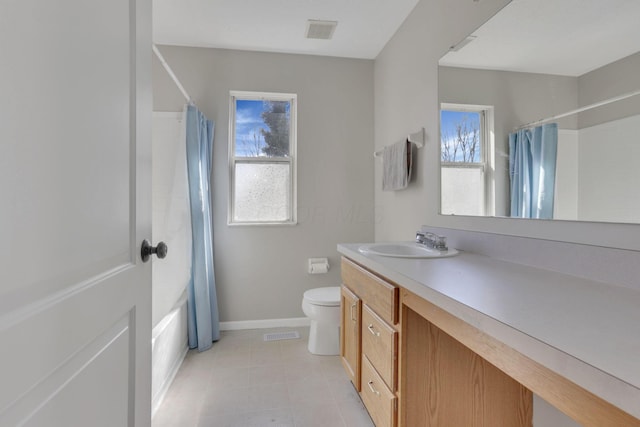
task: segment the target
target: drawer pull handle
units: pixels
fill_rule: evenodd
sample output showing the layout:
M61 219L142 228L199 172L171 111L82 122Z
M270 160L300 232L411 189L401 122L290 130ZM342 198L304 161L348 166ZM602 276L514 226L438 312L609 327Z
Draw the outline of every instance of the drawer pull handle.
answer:
M351 321L356 322L356 319L354 315L354 310L356 307L356 303L353 303L350 307L350 313Z
M371 334L377 337L381 336L380 335L380 332L374 330L374 328L372 324L369 324L369 326L367 328Z
M368 386L372 392L378 396L380 396L380 392L376 390L375 389L373 386L373 381L371 380L369 381L368 382Z

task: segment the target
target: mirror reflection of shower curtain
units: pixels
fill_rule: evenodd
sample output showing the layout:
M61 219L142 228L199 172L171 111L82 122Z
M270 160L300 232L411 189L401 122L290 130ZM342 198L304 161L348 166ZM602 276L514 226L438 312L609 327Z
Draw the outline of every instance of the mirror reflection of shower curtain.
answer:
M556 122L529 129L521 129L509 135L509 161L511 204L511 217L525 218L552 219L553 214L557 153L558 130Z

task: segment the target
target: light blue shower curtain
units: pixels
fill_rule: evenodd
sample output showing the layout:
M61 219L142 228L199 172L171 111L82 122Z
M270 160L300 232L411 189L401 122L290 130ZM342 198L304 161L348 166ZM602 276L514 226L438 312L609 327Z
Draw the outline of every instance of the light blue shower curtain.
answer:
M558 133L556 122L536 127L532 129L523 129L509 135L509 165L511 184L511 217L549 219L553 218Z
M214 123L209 120L193 105L188 105L186 112L186 141L187 163L192 229L192 262L191 277L188 287L188 331L189 347L204 351L211 347L213 341L218 341L220 334L213 257L213 241L211 196L209 186L212 169L212 158Z

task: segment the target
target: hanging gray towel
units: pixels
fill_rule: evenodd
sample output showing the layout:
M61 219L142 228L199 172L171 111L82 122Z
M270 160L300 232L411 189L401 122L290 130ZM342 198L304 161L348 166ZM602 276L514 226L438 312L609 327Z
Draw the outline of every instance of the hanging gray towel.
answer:
M382 183L383 191L390 191L401 190L407 187L411 177L412 159L412 143L408 140L406 140L384 147L382 155L383 159L383 178Z

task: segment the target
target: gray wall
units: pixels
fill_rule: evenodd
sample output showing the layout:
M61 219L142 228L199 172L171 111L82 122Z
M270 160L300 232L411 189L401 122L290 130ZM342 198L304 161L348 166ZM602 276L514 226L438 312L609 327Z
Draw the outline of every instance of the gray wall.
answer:
M638 71L640 67L640 52L639 52L578 77L579 105L584 106L634 91L640 90ZM584 112L579 115L579 127L583 128L631 116L640 114L640 94L636 96L601 107Z
M238 321L304 317L300 307L303 291L314 287L340 284L339 257L335 247L339 242L372 241L374 228L373 187L373 61L213 49L160 46L161 52L197 105L215 124L213 191L215 268L221 321ZM297 93L298 100L298 226L227 226L228 186L228 146L229 90ZM184 100L159 63L155 60L153 73L154 111L177 111L182 109ZM328 274L307 275L307 258L328 256L332 268Z

